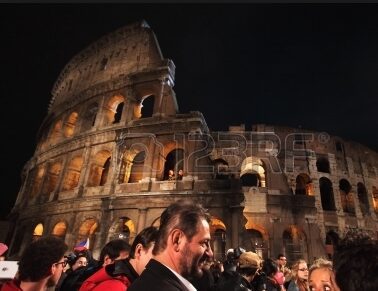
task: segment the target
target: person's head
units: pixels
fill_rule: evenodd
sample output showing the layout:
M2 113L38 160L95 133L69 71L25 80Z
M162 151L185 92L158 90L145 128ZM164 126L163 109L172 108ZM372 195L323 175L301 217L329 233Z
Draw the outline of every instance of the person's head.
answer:
M257 271L261 268L262 260L259 255L253 252L249 251L249 252L242 252L238 259L238 272L243 276L250 282L252 281Z
M157 239L158 233L158 229L152 226L144 229L136 236L133 243L131 247L130 254L129 253L130 262L135 270L139 275L142 273L152 256L152 250Z
M71 253L67 256L67 260L70 267L72 271L74 271L81 267L83 267L87 266L89 260L89 256L90 256L86 250L80 251L76 250L72 253Z
M173 260L178 272L185 277L189 277L202 274L201 266L206 260L211 259L213 255L210 244L210 214L201 205L196 204L189 200L181 200L167 207L162 214L160 220L160 225L158 238L153 250L155 256L161 255L163 257L171 257Z
M38 282L47 278L47 286L50 287L56 285L61 275L66 264L64 257L64 255L67 250L67 246L62 239L50 236L46 236L34 241L26 247L21 256L19 261L18 276L19 280L23 282Z
M341 291L335 281L335 276L333 270L332 262L328 260L322 258L318 258L318 259L314 261L309 270L309 291L323 291L325 290L330 291Z
M360 230L350 230L343 239L339 242L334 255L334 266L336 281L341 290L350 291L355 291L359 290L370 291L377 290L378 282L378 278L377 274L378 268L378 244L376 240L371 239L369 235Z
M285 255L281 253L277 256L277 262L279 266L284 267L286 264L287 263L287 259Z
M130 250L130 246L125 240L121 239L116 239L109 241L102 249L100 255L99 260L102 265L105 266L114 262L114 260L119 259L124 259L128 257L129 255Z
M298 279L308 281L309 271L306 260L300 259L293 264L291 271L292 269L292 275L295 280L297 280Z
M277 263L272 259L268 258L269 259L264 260L262 267L262 272L266 274L266 276L273 278L274 276L278 271L279 270L278 267Z

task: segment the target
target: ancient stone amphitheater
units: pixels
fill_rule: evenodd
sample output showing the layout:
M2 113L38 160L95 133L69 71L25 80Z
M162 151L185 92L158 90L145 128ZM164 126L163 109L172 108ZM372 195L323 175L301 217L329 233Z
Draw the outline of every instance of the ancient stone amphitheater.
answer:
M212 245L216 258L221 259L228 248L239 246L255 250L265 258L284 253L290 262L301 257L312 262L313 257L332 256L333 247L348 228L362 228L377 237L378 189L378 154L365 146L323 133L280 126L255 125L247 132L244 125L234 126L223 132L211 132L201 112L180 113L174 89L175 65L171 60L163 58L156 37L146 22L142 21L122 28L100 39L73 57L60 74L53 88L49 110L38 135L38 144L33 156L24 167L22 185L10 217L10 257L16 257L30 241L46 234L52 234L65 240L70 247L89 237L90 247L96 257L104 244L111 239L121 237L131 242L137 233L146 226L159 225L159 217L164 208L176 199L189 198L201 202L212 213Z

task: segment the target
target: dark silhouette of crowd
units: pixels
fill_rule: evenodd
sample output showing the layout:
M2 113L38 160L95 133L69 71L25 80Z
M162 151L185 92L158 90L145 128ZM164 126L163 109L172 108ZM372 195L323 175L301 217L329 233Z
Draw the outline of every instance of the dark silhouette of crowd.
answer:
M351 229L337 245L332 261L324 258L317 258L310 264L303 258L295 261L289 269L285 254L279 254L274 258L263 258L254 250L248 250L240 246L230 249L226 252L224 261L215 260L211 249L210 216L205 208L189 200L181 200L167 207L161 215L159 229L151 226L144 229L135 237L131 246L123 239L115 239L108 242L102 249L98 261L93 258L90 250L85 248L75 249L67 254L67 246L61 239L51 236L42 237L27 246L20 258L18 271L15 277L0 283L0 291L40 291L44 290L55 291L145 291L149 290L174 291L338 291L378 291L378 242L362 231Z

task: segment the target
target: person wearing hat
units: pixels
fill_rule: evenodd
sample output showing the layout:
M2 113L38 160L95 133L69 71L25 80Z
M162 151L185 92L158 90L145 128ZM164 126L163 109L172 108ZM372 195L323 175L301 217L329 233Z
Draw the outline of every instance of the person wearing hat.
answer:
M238 267L236 272L231 271L227 271L223 272L216 286L215 291L252 291L253 289L251 283L261 266L262 260L259 255L253 252L249 251L241 253L238 259Z

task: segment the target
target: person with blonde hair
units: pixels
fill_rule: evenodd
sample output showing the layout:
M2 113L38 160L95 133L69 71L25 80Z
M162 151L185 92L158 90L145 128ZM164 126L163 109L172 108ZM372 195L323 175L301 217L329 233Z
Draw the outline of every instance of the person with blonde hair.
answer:
M328 260L323 258L318 258L320 259L315 260L311 266L309 270L309 291L325 291L323 290L331 291L341 291L337 284L335 280L335 274L333 270L333 266L332 262Z
M308 280L309 270L306 261L302 259L298 259L293 265L291 269L292 273L292 278L288 286L287 291L308 291L309 289L308 284Z

